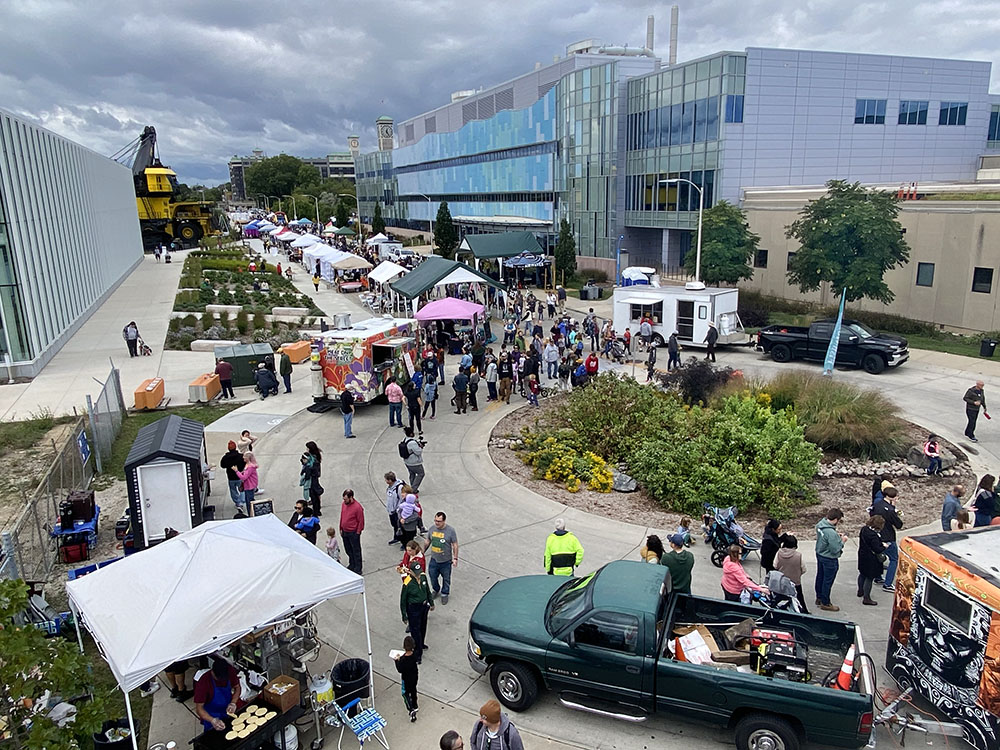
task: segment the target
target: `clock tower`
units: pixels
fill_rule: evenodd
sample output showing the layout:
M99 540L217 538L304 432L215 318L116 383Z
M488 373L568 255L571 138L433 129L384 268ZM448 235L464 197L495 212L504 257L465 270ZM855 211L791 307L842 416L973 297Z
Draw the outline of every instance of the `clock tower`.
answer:
M355 161L359 155L360 148L360 144L359 135L353 134L348 137L348 141L350 152Z
M376 128L378 140L378 149L381 151L388 151L393 149L393 119L387 116L381 116L376 121Z

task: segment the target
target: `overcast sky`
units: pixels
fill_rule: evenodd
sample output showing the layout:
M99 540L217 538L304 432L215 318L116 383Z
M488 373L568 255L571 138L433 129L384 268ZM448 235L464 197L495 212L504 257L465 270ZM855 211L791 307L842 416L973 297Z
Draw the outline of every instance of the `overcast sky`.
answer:
M182 0L154 4L146 0L0 0L3 40L0 46L0 106L108 155L135 138L148 123L156 126L162 160L174 168L183 182L214 184L228 180L227 159L259 147L269 155L319 156L347 149L346 138L352 131L361 134L363 152L374 149L374 118L385 113L399 121L448 102L451 91L492 85L531 70L537 60L546 65L570 43L593 36L615 45L643 46L647 14L656 16L656 51L667 58L670 4L581 0L467 0L352 2L304 0L295 3ZM838 0L706 0L680 4L679 61L726 49L769 46L972 59L994 61L1000 29L1000 2L887 0L855 4Z

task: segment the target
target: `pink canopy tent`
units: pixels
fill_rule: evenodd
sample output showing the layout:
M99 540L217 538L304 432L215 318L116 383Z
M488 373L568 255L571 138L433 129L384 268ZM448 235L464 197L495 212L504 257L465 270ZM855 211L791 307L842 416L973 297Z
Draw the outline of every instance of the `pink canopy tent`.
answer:
M415 316L418 321L447 320L472 320L483 315L485 309L483 305L449 297L427 303L416 312Z

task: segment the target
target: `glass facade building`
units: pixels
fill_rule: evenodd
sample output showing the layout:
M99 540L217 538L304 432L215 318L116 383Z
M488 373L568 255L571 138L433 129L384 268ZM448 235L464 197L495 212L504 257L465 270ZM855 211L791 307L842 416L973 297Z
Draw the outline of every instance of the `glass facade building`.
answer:
M579 256L603 259L611 269L620 237L632 261L668 270L680 266L694 239L701 189L706 209L721 199L740 204L744 187L818 185L835 178L874 184L974 180L981 154L1000 148L1000 99L988 95L991 64L986 62L758 48L716 54L666 67L658 59L605 47L569 55L554 64L482 92L464 92L450 104L401 123L397 148L358 157L358 177L362 216L370 217L376 200L381 200L388 224L425 228L441 200L447 200L461 232L530 228L547 245L564 217L574 228Z
M131 170L99 154L0 110L0 361L9 358L15 376L33 377L144 256Z

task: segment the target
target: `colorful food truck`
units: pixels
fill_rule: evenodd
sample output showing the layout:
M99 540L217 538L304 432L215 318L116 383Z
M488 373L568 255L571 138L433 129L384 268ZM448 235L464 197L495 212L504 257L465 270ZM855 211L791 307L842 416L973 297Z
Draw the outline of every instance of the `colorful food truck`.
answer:
M934 706L941 714L962 727L965 739L979 750L996 750L1000 745L1000 571L1000 526L906 538L899 543L899 561L895 597L886 658L886 669L903 689L910 688Z
M350 390L359 403L367 403L382 395L389 377L395 377L401 385L405 384L413 373L416 355L415 320L386 315L351 324L349 313L335 316L335 328L325 331L304 331L301 336L312 341L310 356L312 379L312 391L314 402L322 402L338 398L345 389Z

